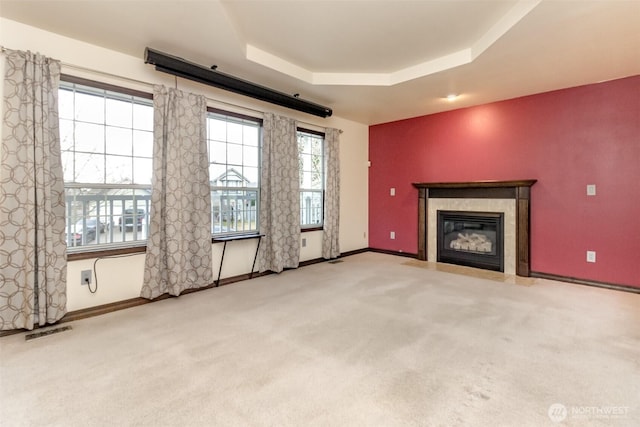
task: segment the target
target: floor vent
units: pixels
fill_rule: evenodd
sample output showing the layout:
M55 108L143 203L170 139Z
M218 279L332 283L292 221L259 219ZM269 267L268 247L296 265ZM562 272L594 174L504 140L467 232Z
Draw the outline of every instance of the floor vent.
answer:
M25 340L30 340L42 337L69 330L73 329L72 328L71 326L63 326L65 327L61 327L44 331L28 334L25 336Z
M333 264L342 263L343 261L344 260L337 259L336 260L328 261L329 264Z

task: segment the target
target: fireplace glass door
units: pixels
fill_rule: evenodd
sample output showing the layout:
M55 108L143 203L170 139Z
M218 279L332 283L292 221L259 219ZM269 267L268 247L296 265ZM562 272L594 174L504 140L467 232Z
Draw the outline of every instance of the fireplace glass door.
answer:
M447 211L438 211L437 239L438 245L437 261L462 265L498 271L504 271L504 261L503 250L504 240L503 213Z

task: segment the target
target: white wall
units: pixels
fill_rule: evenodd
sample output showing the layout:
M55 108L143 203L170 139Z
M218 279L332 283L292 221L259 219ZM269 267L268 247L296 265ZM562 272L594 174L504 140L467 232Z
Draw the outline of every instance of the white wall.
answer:
M214 101L226 102L251 109L273 112L291 117L315 126L320 130L325 127L332 127L344 130L340 138L341 185L340 244L342 252L368 247L368 171L367 167L368 151L368 126L334 116L326 119L318 118L191 82L179 80L178 87L183 90L202 94L213 101L210 106L231 110L235 109ZM175 83L173 77L155 71L151 65L144 64L141 51L139 57L130 56L48 32L0 17L0 45L9 49L33 51L62 61L62 73L150 92L150 84L164 84L172 87ZM80 270L93 269L95 259L68 262L68 310L72 311L123 300L138 297L141 289L143 276L144 254L138 254L130 257L101 259L97 262L98 292L92 295L86 286L80 285ZM255 251L255 240L228 243L222 274L222 278L244 274L250 271ZM321 231L302 233L307 242L306 247L301 248L301 262L321 257ZM223 244L213 244L214 275L217 276ZM246 112L238 107L237 112Z

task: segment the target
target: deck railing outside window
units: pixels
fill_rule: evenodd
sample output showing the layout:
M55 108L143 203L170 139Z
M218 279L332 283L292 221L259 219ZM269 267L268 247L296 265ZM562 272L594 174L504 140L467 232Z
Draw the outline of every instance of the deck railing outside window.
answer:
M97 248L104 245L114 246L130 246L133 242L146 241L148 234L150 195L150 189L130 189L126 190L93 188L66 188L66 207L67 211L66 226L66 241L71 253L85 249L89 246Z

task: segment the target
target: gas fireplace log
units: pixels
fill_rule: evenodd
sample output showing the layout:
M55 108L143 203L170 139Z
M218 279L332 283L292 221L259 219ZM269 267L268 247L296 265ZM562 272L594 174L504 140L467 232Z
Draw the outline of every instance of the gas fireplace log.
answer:
M460 250L480 252L491 252L492 248L492 243L485 235L474 233L470 234L466 233L458 233L458 238L450 242L450 248Z

